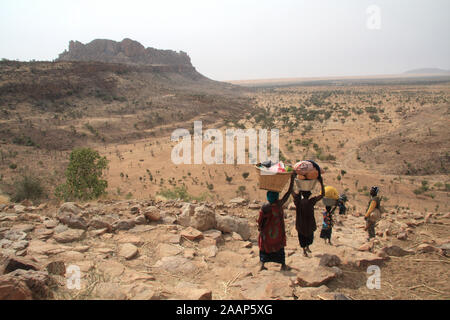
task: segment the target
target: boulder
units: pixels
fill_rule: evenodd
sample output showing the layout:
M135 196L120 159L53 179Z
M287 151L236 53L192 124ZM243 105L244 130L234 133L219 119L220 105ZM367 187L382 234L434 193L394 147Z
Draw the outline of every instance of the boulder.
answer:
M34 230L35 228L36 227L32 224L15 224L11 229L12 231L16 231L28 233Z
M68 203L64 203L58 210L58 215L65 212L71 213L76 215L80 214L82 210L73 202L66 202Z
M251 235L250 228L247 220L246 219L228 216L223 216L219 214L216 214L216 229L226 233L230 233L235 232L242 236L242 240L248 240Z
M138 214L140 211L140 206L134 206L130 208L131 215L132 214Z
M191 217L194 215L196 206L190 203L186 203L181 209L181 213L177 218L177 220L178 224L183 225L181 226L187 227L191 226Z
M89 223L89 227L97 230L100 229L105 229L105 228L109 231L107 232L111 232L113 228L111 224L103 219L98 217L94 218L92 218Z
M203 237L204 237L202 232L194 228L190 227L189 227L181 231L181 236L191 241L203 239Z
M400 257L412 254L412 252L405 250L398 246L394 245L390 246L387 246L382 248L381 251L382 252L389 256L393 256Z
M16 241L11 244L10 249L17 251L19 251L23 250L28 247L29 243L28 241L24 240L19 240L21 241Z
M145 225L147 222L146 217L143 215L138 215L134 220L135 224L138 225Z
M25 282L9 274L7 275L0 276L0 301L7 300L31 300L33 299L31 290L28 287Z
M64 224L68 226L69 228L87 230L88 224L86 220L82 217L71 213L69 212L63 212L58 215L58 217L59 221Z
M161 220L161 216L160 211L156 206L150 206L146 208L145 209L143 212L144 216L150 221L157 221Z
M212 246L208 246L201 249L200 248L200 253L204 256L208 258L212 258L216 256L218 252L218 250L217 246L213 245Z
M405 232L401 232L397 234L397 239L400 240L407 240L407 233Z
M34 232L35 237L38 239L42 240L46 240L52 236L54 232L52 229L48 229L44 227L45 228L37 228Z
M127 219L123 220L119 220L115 221L112 225L113 230L128 230L132 229L135 225L135 221L132 219Z
M26 208L24 207L26 206L20 205L14 205L14 211L16 214L20 214L24 213Z
M301 287L318 287L323 285L336 278L337 277L336 273L333 269L321 266L308 270L301 270L297 275L297 281Z
M332 267L341 265L341 260L337 255L329 254L323 254L320 259L319 265L321 266L328 267Z
M214 240L215 242L215 244L219 244L223 243L223 241L222 232L218 230L212 229L210 230L206 230L208 231L203 232L204 237L206 238L210 238Z
M53 230L55 231L53 232L57 234L65 231L67 231L69 229L68 226L67 226L63 224L58 224Z
M128 243L127 243L120 246L118 254L127 260L133 259L138 253L138 248L132 244Z
M0 275L9 273L14 271L18 269L27 270L33 270L38 271L39 269L39 265L29 259L15 256L11 256L5 255L0 254Z
M79 241L83 239L86 233L84 230L76 229L69 229L65 231L58 234L54 235L54 238L57 242L62 243L67 243L77 241Z
M53 255L58 254L67 250L68 248L64 246L54 244L45 242L40 240L34 240L30 241L29 246L27 250L29 255L45 255L49 256Z
M207 206L202 205L194 209L194 213L190 221L192 227L201 231L205 231L207 230L214 229L216 224L215 213L211 210L206 207Z
M364 269L371 265L375 265L382 266L386 259L387 258L378 256L372 253L366 252L361 252L357 253L352 262L356 267Z
M4 234L4 238L12 241L16 241L25 240L27 236L27 235L25 232L17 230L9 230Z
M50 287L55 285L55 281L51 278L47 272L41 271L29 270L17 269L6 276L11 276L25 283L29 290L31 291L33 299L48 299L53 297L52 290L51 292Z

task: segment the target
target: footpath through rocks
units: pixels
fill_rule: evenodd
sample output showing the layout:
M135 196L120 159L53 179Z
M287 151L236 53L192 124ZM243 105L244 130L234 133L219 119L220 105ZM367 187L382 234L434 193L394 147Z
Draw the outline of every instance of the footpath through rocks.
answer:
M0 205L0 299L241 299L331 299L450 298L448 259L450 240L448 229L450 218L448 213L423 214L397 211L384 214L377 227L377 238L367 243L363 217L353 212L343 216L336 215L332 238L333 245L326 244L319 238L321 222L321 207L316 209L317 229L309 257L305 257L299 245L295 225L295 211L291 203L286 211L286 232L287 236L286 259L291 271L280 271L280 265L267 263L268 270L259 271L258 231L256 222L261 204L238 198L226 203L187 203L180 201L101 201L86 204L66 203L56 208L46 204L34 206L29 203ZM413 282L403 282L398 277L402 264L417 274L433 269L435 282L412 276ZM367 288L367 281L372 274L367 272L369 266L380 266L382 290Z

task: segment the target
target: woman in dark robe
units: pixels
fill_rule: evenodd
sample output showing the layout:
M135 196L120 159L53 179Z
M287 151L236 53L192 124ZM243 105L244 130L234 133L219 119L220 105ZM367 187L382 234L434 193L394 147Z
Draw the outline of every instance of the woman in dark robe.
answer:
M258 222L258 226L259 234L258 241L260 252L261 270L265 270L267 268L263 265L267 262L281 263L281 270L287 270L291 269L285 264L285 253L284 248L286 245L286 239L283 206L289 198L293 188L295 172L291 177L289 189L280 201L278 192L268 191L267 196L268 203L263 205L260 211Z
M320 174L318 179L321 184L321 195L310 198L312 192L308 191L301 191L297 194L292 191L292 194L294 199L294 203L296 207L296 229L298 233L299 242L301 247L303 248L304 254L307 258L308 252L311 253L309 246L313 243L314 237L314 233L317 228L314 213L314 206L323 198L325 194L325 190L322 177L321 178Z

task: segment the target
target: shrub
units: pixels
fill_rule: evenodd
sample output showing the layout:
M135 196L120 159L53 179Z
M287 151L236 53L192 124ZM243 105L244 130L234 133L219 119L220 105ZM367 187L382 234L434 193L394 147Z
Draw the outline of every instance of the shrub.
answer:
M206 194L202 194L200 197L196 197L191 195L187 192L187 188L184 186L180 187L174 187L172 190L164 188L160 191L157 194L162 196L168 199L180 199L184 201L190 201L194 200L201 201L205 200L206 196Z
M369 106L365 108L365 111L368 113L377 113L377 108L372 106Z
M24 175L21 179L14 184L14 191L10 199L14 202L20 202L26 199L34 201L41 199L46 195L43 187L41 181L37 178L33 176L29 175Z
M239 186L236 192L236 194L239 196L243 196L241 197L245 196L246 192L246 187L241 185L242 186Z
M78 148L73 150L70 156L70 161L65 173L66 179L66 183L57 187L54 193L57 197L66 201L73 199L85 200L89 200L97 198L106 193L106 189L108 184L106 180L100 179L103 173L103 170L107 168L107 161L106 157L101 157L98 152L89 148Z

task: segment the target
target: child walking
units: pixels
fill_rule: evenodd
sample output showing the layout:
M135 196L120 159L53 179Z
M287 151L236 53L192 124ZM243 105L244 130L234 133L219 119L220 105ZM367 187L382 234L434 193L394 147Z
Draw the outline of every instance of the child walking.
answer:
M326 244L328 239L328 244L332 245L331 241L332 229L334 223L333 222L333 214L336 208L336 205L333 209L331 206L326 206L326 210L323 213L323 219L322 228L320 236L320 238L324 239L324 240Z

